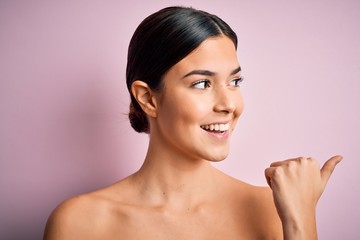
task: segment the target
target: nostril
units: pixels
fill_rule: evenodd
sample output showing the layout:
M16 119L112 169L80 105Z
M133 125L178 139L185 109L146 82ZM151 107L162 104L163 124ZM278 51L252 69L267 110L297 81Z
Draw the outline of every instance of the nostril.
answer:
M234 96L231 95L228 90L223 90L219 92L218 93L217 98L215 102L214 109L214 111L218 112L231 113L234 111L235 111L235 109Z

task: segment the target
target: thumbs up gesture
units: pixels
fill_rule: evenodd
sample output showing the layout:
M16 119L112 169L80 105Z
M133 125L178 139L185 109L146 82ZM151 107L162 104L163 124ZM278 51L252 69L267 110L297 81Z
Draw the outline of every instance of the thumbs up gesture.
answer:
M313 239L317 239L316 222L315 216L317 203L321 196L329 179L337 164L342 160L342 156L333 156L325 162L322 168L315 159L301 157L272 163L265 171L266 180L272 190L275 205L283 226L284 235L284 239L305 239L309 240Z

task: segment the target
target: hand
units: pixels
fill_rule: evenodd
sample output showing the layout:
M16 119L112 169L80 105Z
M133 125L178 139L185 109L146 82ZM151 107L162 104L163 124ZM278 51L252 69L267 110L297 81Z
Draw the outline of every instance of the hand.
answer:
M316 225L315 218L316 206L335 167L343 158L340 156L334 156L325 162L321 169L317 161L312 158L303 158L303 157L276 162L272 163L269 168L265 169L265 174L267 181L273 192L273 196L276 207L284 228L305 230L304 231L315 232L315 240L316 238ZM284 229L284 233L285 235L286 229Z

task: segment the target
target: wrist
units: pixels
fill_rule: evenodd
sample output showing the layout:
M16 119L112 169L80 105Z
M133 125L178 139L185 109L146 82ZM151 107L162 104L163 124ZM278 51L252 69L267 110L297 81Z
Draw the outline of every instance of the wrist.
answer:
M306 217L301 219L297 218L288 219L282 221L284 240L318 240L317 236L316 217L314 216L308 216Z

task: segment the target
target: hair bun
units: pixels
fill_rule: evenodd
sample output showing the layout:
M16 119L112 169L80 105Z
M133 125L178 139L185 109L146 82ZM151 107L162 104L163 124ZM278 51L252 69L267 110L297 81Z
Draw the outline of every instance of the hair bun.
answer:
M130 123L132 127L135 131L140 133L142 132L149 133L149 123L146 115L139 105L136 108L133 103L130 103L130 107L129 116Z

